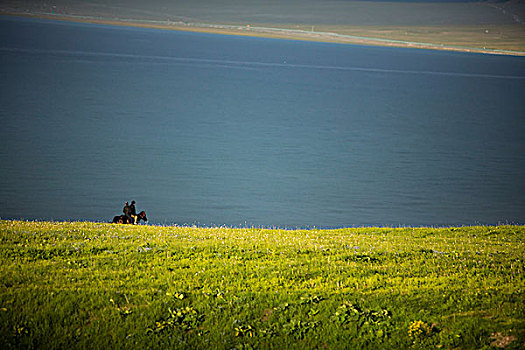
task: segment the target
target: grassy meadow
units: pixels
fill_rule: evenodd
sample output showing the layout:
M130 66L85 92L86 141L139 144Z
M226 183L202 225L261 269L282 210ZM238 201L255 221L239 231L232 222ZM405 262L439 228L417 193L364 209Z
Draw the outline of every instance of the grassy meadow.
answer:
M283 230L112 225L99 223L79 223L0 221L0 343L3 349L149 348L154 349L400 349L517 349L525 347L525 226L441 228L354 228L331 230Z

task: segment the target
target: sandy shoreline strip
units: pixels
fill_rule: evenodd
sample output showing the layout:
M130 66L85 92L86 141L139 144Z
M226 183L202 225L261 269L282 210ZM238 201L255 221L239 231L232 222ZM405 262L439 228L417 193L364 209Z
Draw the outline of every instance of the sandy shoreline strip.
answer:
M277 28L261 27L246 25L236 25L162 21L131 19L120 19L45 13L0 11L0 15L36 18L85 23L146 28L195 32L230 35L271 38L297 40L349 44L383 46L392 47L429 49L433 50L466 52L501 55L525 56L525 52L517 51L465 47L457 46L395 40L360 36L346 35L336 33Z

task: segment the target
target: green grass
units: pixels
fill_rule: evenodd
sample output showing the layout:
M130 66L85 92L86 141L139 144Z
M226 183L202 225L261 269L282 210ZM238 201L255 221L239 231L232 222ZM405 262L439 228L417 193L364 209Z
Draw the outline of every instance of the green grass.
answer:
M442 228L357 228L334 230L278 230L110 225L97 223L65 223L0 221L0 343L4 349L34 348L45 349L95 348L258 349L382 349L486 349L504 346L508 350L525 346L525 226Z

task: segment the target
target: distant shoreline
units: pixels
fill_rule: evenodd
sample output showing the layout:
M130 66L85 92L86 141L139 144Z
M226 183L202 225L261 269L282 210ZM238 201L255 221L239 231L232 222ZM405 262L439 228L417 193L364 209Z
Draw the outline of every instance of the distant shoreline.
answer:
M184 22L131 19L113 19L89 16L80 16L31 12L0 11L0 15L46 19L73 22L132 27L194 32L229 35L283 39L347 44L407 48L413 48L445 51L488 54L498 55L525 56L525 52L521 51L468 47L445 44L437 44L421 42L406 41L356 35L348 35L322 31L311 31L295 29L278 28L244 25L198 23Z

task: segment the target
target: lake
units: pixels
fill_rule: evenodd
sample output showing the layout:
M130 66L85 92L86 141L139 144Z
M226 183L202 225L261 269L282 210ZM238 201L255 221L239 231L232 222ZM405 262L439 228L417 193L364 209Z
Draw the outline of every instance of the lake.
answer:
M125 201L136 200L138 209L146 211L151 224L209 225L282 227L421 226L525 223L525 58L516 57L255 38L5 17L0 17L0 217L45 220L81 220L108 221L121 212Z

